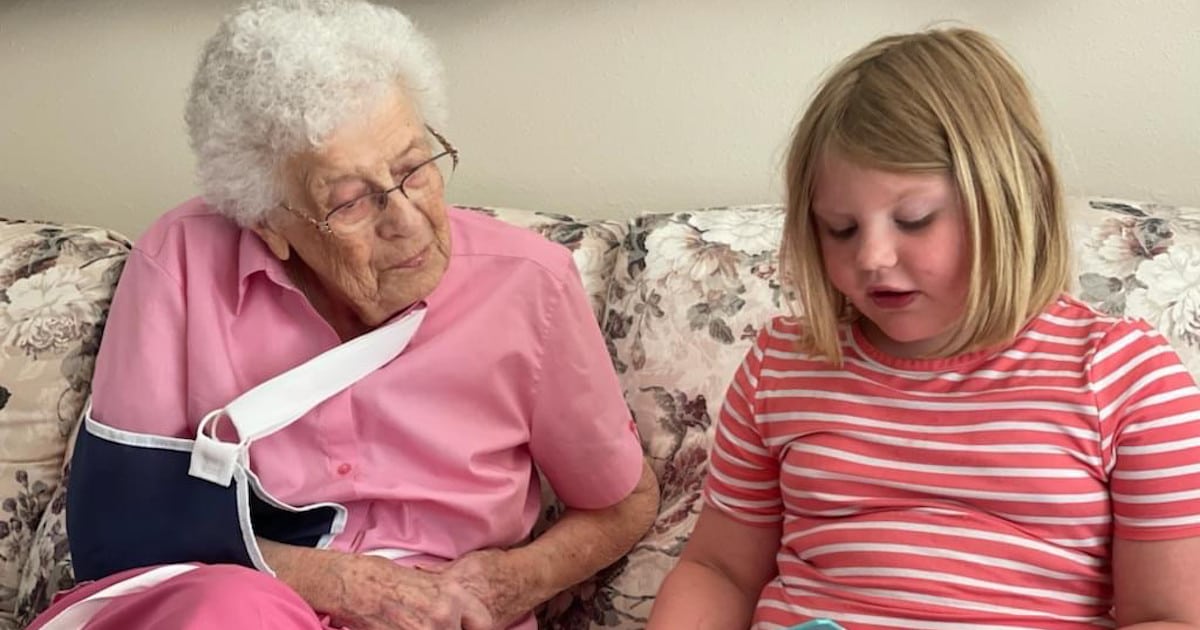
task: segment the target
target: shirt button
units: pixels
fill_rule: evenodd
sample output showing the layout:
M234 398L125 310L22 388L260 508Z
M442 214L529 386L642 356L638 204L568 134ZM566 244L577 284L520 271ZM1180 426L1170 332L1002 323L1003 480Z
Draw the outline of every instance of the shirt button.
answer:
M338 475L344 476L348 474L352 470L352 466L348 463L342 463L337 467L336 471Z

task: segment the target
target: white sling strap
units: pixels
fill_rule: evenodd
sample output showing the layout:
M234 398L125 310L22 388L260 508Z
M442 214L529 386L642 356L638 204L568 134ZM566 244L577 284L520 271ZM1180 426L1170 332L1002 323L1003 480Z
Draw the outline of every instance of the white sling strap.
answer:
M291 424L317 405L383 366L402 352L415 334L425 315L424 305L419 305L414 310L371 332L331 349L312 359L249 390L222 408L212 411L203 418L199 426L191 459L189 475L227 487L231 484L235 466L240 463L246 468L249 444ZM221 417L228 417L237 428L238 442L222 442L215 438L215 426Z

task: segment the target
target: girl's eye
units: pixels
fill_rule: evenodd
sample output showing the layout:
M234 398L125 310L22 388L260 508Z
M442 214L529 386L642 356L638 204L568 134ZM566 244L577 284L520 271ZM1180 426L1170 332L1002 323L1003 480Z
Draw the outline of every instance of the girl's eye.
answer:
M934 214L930 214L913 221L902 221L898 220L897 223L901 228L907 231L917 231L931 224L934 218Z
M853 236L856 230L856 226L850 226L850 227L839 229L834 229L828 226L826 230L830 237L834 238L836 240L846 240Z

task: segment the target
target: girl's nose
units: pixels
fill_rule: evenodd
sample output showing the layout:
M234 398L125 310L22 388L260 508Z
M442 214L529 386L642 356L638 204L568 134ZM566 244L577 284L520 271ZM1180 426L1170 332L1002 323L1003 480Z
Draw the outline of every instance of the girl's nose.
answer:
M871 272L896 266L897 258L896 245L891 237L886 234L869 234L864 232L861 239L857 253L856 260L861 270Z

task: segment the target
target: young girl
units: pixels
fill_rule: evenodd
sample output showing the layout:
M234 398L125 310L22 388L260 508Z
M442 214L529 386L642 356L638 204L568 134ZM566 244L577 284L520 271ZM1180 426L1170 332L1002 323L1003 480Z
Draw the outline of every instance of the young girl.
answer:
M703 511L683 555L658 594L649 628L780 628L828 617L853 630L872 628L1200 628L1200 390L1163 338L1144 322L1108 317L1067 296L1070 256L1057 176L1028 89L1014 66L989 38L969 30L941 30L879 39L843 62L822 86L796 130L787 167L788 201L781 262L804 317L775 319L762 331L729 388L716 433Z

